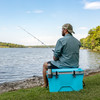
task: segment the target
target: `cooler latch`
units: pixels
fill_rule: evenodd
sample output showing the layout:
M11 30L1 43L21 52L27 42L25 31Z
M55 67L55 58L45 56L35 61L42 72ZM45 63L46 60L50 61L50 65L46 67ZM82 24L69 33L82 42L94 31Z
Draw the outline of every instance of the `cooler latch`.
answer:
M58 78L58 72L56 70L56 78Z
M75 71L73 71L73 77L76 77Z

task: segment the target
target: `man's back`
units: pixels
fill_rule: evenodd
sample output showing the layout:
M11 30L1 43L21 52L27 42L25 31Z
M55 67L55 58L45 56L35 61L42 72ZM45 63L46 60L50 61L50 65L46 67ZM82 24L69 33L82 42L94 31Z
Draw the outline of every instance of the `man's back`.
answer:
M56 61L51 61L52 64L60 68L74 67L78 67L79 66L78 62L79 64L79 49L81 45L79 41L70 34L68 34L63 37L64 38L59 39L56 45L54 55L56 57L60 59Z

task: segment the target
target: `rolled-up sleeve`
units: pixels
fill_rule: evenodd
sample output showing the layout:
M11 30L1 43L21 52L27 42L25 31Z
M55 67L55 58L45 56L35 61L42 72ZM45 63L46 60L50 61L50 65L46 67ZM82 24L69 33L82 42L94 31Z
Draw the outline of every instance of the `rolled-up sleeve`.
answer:
M58 40L56 44L55 51L54 52L54 56L57 58L59 58L61 55L62 48L63 46L60 40Z

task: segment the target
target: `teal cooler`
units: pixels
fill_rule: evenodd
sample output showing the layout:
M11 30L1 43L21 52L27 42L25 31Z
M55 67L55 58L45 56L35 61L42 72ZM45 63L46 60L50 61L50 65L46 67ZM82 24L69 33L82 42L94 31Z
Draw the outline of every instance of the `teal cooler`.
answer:
M49 78L48 75L48 70L47 72L47 76L49 84L49 91L51 92L55 92L70 91L78 91L82 89L83 89L83 81L84 71L80 68L69 68L67 69L52 69L52 78Z

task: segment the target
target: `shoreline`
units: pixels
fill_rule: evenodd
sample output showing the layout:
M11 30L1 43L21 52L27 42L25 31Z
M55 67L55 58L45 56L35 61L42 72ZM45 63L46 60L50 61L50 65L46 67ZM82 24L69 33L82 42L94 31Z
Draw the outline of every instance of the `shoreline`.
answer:
M41 76L35 76L31 77L27 79L17 81L9 82L1 83L0 86L0 94L5 92L14 91L20 89L33 88L34 87L43 85L43 77ZM95 75L93 74L100 73L100 68L96 68L98 69L88 69L84 70L84 78L88 76Z

